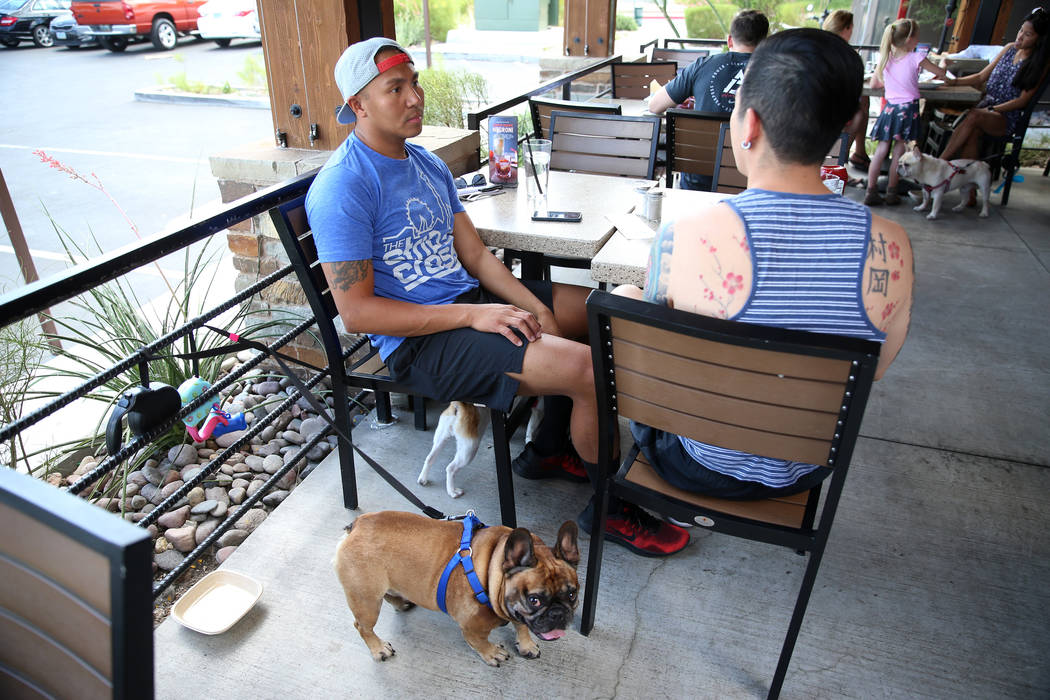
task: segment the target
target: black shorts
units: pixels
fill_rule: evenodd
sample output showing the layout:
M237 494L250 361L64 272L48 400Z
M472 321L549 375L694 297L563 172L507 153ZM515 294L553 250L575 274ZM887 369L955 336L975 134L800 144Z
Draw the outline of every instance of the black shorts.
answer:
M522 346L516 346L502 334L481 332L468 327L426 335L406 338L387 358L387 367L395 380L418 394L441 401L459 400L480 403L498 410L509 411L520 384L506 373L521 373L528 341L522 336ZM521 281L547 308L553 308L552 285L545 281ZM507 303L480 287L458 296L455 303Z

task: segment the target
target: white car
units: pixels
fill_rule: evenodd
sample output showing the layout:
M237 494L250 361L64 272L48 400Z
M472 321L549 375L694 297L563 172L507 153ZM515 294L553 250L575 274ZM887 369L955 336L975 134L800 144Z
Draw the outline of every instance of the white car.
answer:
M232 39L246 39L261 40L258 14L255 0L210 0L199 6L198 30L202 38L214 40L221 47L228 47Z

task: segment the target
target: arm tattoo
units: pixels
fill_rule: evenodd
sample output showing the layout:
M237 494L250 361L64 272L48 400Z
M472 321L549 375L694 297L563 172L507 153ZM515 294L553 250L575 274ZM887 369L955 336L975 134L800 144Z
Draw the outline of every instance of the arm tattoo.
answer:
M649 257L644 294L644 300L654 303L667 304L671 259L674 242L674 225L670 223L661 228L654 239Z
M342 291L347 291L354 285L364 280L371 266L371 260L358 260L329 263L330 283L333 288Z

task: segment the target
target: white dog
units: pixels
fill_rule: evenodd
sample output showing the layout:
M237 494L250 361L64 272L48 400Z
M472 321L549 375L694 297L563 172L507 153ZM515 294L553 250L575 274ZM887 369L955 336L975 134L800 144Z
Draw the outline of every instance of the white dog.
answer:
M982 205L979 216L983 218L989 215L989 200L991 185L991 173L988 164L982 161L965 159L946 161L922 153L916 144L899 159L898 169L899 176L914 179L922 186L923 198L922 203L914 208L915 211L925 211L929 206L932 197L932 209L926 218L932 220L938 217L945 192L960 188L961 202L951 210L958 212L963 211L971 191L975 188L980 190Z
M417 481L422 486L430 485L429 474L439 450L449 438L455 437L456 451L453 458L446 467L446 490L450 497L457 498L463 494L463 490L456 487L454 482L455 474L475 458L481 438L488 423L488 410L469 403L454 401L441 413L435 432L431 449L425 460ZM526 443L531 441L542 417L541 401L535 400L533 404L525 438Z

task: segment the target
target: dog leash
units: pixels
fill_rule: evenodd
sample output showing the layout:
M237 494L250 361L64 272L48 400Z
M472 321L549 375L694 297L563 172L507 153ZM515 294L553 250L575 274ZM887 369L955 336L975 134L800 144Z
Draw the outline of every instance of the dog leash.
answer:
M491 603L477 575L472 558L471 542L475 531L486 527L476 516L473 510L469 510L463 518L463 531L459 547L447 564L440 578L436 595L436 601L439 608L442 612L448 614L446 607L446 598L447 586L451 575L457 566L461 566L478 602L492 609Z
M943 186L948 185L945 191L947 192L950 187L950 183L957 174L965 172L967 167L977 161L973 160L966 166L960 168L949 162L947 163L952 170L952 173L947 178L937 185L933 186L927 185L923 185L923 189L927 192L930 192Z
M319 416L342 438L347 441L356 453L384 480L424 514L433 519L455 519L424 503L409 489L356 445L347 433L342 430L328 414L328 407L323 405L290 368L284 360L292 362L315 371L320 371L317 367L293 357L272 350L262 343L244 338L237 334L205 324L204 327L229 339L231 344L190 353L172 355L175 357L194 360L228 354L243 349L253 349L258 350L269 356L278 364L290 381Z

